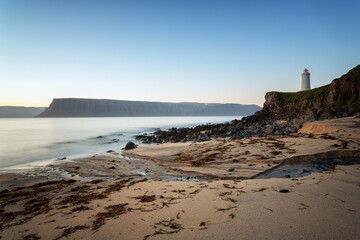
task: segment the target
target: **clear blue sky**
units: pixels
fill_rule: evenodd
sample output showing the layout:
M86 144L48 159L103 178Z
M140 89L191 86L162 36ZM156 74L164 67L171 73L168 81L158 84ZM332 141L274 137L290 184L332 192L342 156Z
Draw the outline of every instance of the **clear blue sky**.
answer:
M150 0L109 1L73 0L0 0L0 105L48 106L53 98L73 97L178 102L182 101L252 103L262 105L266 91L296 91L300 89L301 74L304 68L310 69L312 88L327 84L333 79L340 76L360 63L360 0L325 1L250 1Z

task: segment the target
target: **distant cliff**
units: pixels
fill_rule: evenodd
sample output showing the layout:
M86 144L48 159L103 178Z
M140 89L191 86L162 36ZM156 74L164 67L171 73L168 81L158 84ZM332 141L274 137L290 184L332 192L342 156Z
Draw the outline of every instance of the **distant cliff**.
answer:
M268 92L265 97L266 100L261 114L270 115L276 118L287 120L296 120L300 122L325 119L336 117L344 117L353 115L360 111L360 65L358 65L340 78L334 79L330 84L307 91L303 91L292 93Z
M24 107L4 106L0 106L0 118L30 118L34 117L38 115L46 109L43 107Z
M95 99L63 98L61 99L54 99L47 110L37 116L38 117L106 117L153 116L245 116L250 115L262 108L256 105L226 104L215 104L193 103L174 103L156 102L134 101Z

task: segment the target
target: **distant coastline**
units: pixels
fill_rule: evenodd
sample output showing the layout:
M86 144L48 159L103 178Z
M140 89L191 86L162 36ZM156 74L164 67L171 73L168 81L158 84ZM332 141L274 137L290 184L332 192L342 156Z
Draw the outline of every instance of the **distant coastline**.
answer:
M49 107L36 117L144 117L157 116L161 117L172 116L246 116L254 114L257 111L261 110L261 107L254 105L230 104L208 103L202 103L184 102L180 103L160 102L134 101L121 100L101 99L66 98L58 98L53 100Z
M0 106L0 118L32 118L38 115L43 112L46 108L47 107L33 107L15 106Z

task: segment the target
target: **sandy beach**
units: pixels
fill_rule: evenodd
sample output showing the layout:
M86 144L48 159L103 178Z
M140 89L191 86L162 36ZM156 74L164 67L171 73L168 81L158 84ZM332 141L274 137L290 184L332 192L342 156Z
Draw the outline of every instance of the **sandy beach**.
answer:
M360 165L338 167L332 172L315 173L300 179L237 180L207 181L198 182L148 181L137 180L108 182L56 182L14 190L9 193L2 192L2 227L1 235L3 239L56 239L120 239L270 239L309 239L355 239L359 237L360 216L359 210ZM11 211L19 214L4 214ZM5 204L12 199L12 203Z
M0 0L0 240L360 240L360 43L359 18L360 0L338 1L145 1Z
M10 173L0 175L0 235L2 239L272 239L358 239L360 235L360 164L356 164L360 156L360 119L352 117L304 124L297 134L284 137L251 138L239 140L219 139L203 142L169 143L158 145L150 145L127 151L89 157L72 161L63 161L48 168L60 169L69 173L67 178L52 180L42 176L33 177ZM350 159L349 166L335 165L323 171L306 168L306 165L299 165L301 168L287 172L287 166L308 163L319 163L320 168L325 160L336 159ZM277 171L277 178L259 179L256 176L268 176ZM79 180L70 177L77 176ZM173 181L179 179L184 181Z

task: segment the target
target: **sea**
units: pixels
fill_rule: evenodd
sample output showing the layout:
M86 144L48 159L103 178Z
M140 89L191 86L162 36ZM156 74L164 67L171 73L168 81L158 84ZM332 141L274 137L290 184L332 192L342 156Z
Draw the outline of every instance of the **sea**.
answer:
M241 119L241 116L210 116L208 117L125 117L83 118L4 118L0 119L0 170L28 168L44 165L56 161L61 161L65 159L71 159L88 156L96 154L103 154L110 150L119 151L125 146L128 141L132 141L140 145L142 144L134 139L136 135L146 133L150 134L158 129L165 130L174 127L192 127L200 124L217 123L223 123L228 122L234 119Z

